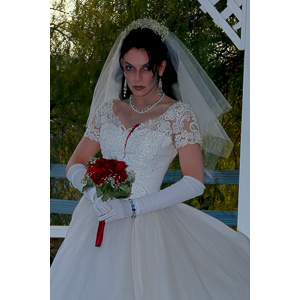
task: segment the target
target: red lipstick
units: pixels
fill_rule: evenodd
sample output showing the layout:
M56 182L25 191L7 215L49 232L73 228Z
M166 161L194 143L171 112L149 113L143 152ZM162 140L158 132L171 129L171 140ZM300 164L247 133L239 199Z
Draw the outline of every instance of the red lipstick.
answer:
M136 90L142 90L146 87L144 86L134 86L132 87Z

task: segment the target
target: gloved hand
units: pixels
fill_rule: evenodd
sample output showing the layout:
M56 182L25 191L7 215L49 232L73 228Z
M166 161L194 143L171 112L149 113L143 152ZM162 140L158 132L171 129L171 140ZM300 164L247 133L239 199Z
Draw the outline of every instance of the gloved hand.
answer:
M126 199L120 199L112 198L114 199L109 199L105 202L101 201L102 203L95 202L94 207L95 209L99 210L102 215L99 215L98 218L99 221L105 220L106 223L122 218L131 217L132 213L131 207L129 201ZM109 207L112 210L105 214L105 210L107 209L108 211Z
M113 207L109 204L109 200L105 201L102 201L102 197L98 197L100 198L95 198L94 205L94 210L99 221L105 220L105 219L110 217L113 215L114 215Z
M83 186L85 185L80 182L83 178L85 174L86 170L85 166L82 164L73 164L69 169L66 175L67 179L71 182L73 186L79 190L81 193Z
M172 206L190 199L200 195L204 192L205 186L198 180L192 177L188 176L184 176L181 180L171 186L164 189L158 192L138 198L133 200L136 210L136 215L140 215L149 212L158 210ZM107 201L110 206L112 207L112 211L99 217L98 220L105 220L107 223L121 218L130 217L132 214L131 206L128 200L118 199L112 199Z
M80 182L83 178L86 172L86 169L84 165L82 164L73 164L69 169L66 175L67 179L71 182L73 186L79 190L81 193L83 188L85 186L84 184ZM84 195L93 202L95 202L96 196L96 189L95 187L91 187L83 192Z

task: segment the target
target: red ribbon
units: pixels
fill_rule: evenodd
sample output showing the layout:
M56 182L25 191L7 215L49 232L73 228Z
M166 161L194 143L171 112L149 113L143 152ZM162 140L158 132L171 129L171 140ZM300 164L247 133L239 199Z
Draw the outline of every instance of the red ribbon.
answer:
M132 133L140 124L135 124L137 125L133 126L126 139L126 140L124 148L124 158L126 153L126 151L125 153L127 144L129 138Z
M105 225L105 221L103 220L104 221L100 221L98 227L96 238L95 246L98 247L100 247L102 243L104 230Z

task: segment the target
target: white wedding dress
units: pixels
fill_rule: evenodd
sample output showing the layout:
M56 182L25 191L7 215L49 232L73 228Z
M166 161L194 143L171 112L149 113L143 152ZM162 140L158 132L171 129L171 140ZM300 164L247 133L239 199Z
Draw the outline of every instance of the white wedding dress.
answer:
M93 208L92 202L83 196L75 210L66 237L57 254L51 268L51 300L206 300L240 300L249 299L249 241L247 237L235 231L216 219L194 208L182 203L168 208L140 215L135 219L127 218L107 223L105 227L103 242L100 248L94 247L98 223ZM124 146L131 128L126 129L112 109L113 101L102 105L97 112L92 125L87 129L85 136L100 142L103 157L124 160L135 173L136 178L132 188L132 198L137 198L148 193L153 193L159 190L166 170L177 153L177 149L191 143L202 142L194 115L187 104L177 103L170 106L164 114L155 119L139 125L132 133L128 139L124 158Z

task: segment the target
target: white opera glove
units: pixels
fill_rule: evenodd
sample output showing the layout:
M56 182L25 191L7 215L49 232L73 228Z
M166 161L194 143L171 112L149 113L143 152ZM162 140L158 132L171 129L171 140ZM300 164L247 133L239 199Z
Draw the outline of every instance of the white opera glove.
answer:
M80 182L83 178L85 174L86 170L84 165L82 164L73 164L69 169L66 175L67 179L71 182L73 186L79 190L81 193L83 186L85 185Z
M85 184L84 184L80 182L83 178L85 174L86 170L84 165L82 164L75 164L68 170L67 175L68 180L71 181L71 182L75 188L81 192ZM97 198L97 194L96 189L95 187L91 187L83 192L84 195L94 203Z
M73 186L79 190L81 193L85 184L84 184L80 182L83 178L86 172L86 167L82 164L73 164L69 169L66 175L67 179L71 182ZM91 187L83 192L84 195L94 203L97 198L96 193L96 189L95 187Z
M132 210L129 201L126 199L120 199L112 198L114 199L109 199L106 201L101 203L103 203L107 205L104 207L110 207L111 211L108 213L98 217L99 222L100 221L105 220L106 223L117 220L122 218L131 217L132 215ZM100 206L104 210L103 204L98 205Z
M189 176L184 176L181 180L170 186L160 191L150 195L146 195L140 198L134 200L137 215L144 214L148 212L154 211L166 208L185 201L203 194L205 187L201 182L193 177Z
M205 186L198 180L192 177L188 176L184 176L182 179L169 187L152 194L143 196L139 198L132 200L134 204L136 211L135 210L136 215L146 214L145 213L162 209L166 208L185 201L198 196L204 192ZM109 217L103 216L107 223L118 219L127 217L132 216L131 204L127 201L116 199L112 199L109 203L112 207L115 213L110 215Z
M94 210L99 221L105 220L106 219L114 215L115 213L112 206L110 205L109 200L105 201L102 201L102 196L100 197L95 199L94 204Z

